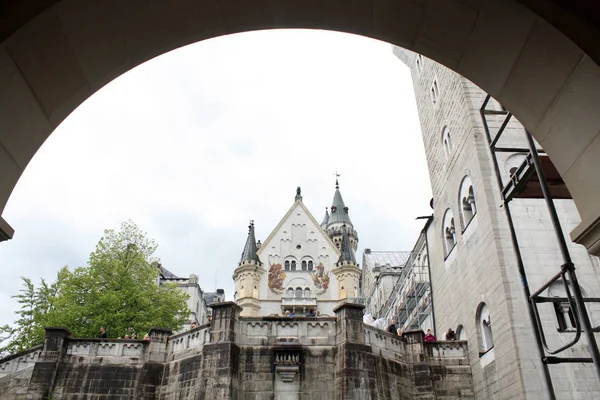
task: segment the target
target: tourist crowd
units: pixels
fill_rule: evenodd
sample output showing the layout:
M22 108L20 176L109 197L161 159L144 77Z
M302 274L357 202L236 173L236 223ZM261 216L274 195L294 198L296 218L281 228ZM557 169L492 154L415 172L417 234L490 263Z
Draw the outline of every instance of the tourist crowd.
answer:
M398 321L396 317L392 317L391 323L386 328L385 319L380 317L381 318L376 318L368 313L363 316L363 322L376 328L387 331L387 332L398 336L402 338L403 334L402 328L397 327ZM443 340L450 341L456 340L456 333L449 327L444 336ZM432 334L431 329L427 329L426 333L424 336L423 340L427 342L433 342L437 341L436 337Z

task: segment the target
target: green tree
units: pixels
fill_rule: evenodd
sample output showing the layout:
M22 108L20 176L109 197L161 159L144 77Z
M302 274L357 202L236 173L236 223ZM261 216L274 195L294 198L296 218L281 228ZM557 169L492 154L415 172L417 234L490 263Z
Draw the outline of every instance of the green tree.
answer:
M44 326L48 326L47 322L47 318L52 312L54 305L60 280L66 270L66 266L59 273L56 281L49 285L42 279L39 287L36 288L29 278L22 278L23 282L23 287L17 295L13 296L21 306L19 310L14 313L19 316L12 326L7 324L0 327L0 356L16 353L42 343L44 332Z
M122 223L120 231L106 230L89 259L89 266L76 268L71 272L66 266L60 270L55 282L48 284L44 281L36 288L29 279L24 278L24 287L16 296L22 308L15 313L20 317L11 326L0 327L0 338L6 338L0 352L12 353L24 350L42 341L45 326L62 326L68 328L75 337L95 337L103 326L110 337L121 337L135 332L141 335L153 327L161 327L179 330L189 315L187 304L188 295L178 290L175 284L158 285L159 270L153 262L153 255L157 247L155 242L147 237L132 221Z

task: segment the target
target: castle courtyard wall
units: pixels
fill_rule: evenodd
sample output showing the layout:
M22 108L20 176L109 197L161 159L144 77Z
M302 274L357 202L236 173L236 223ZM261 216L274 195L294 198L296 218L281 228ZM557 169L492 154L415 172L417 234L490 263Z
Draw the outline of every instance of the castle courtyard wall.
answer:
M424 343L422 331L407 332L405 340L362 323L363 305L345 304L336 309L335 316L326 318L239 317L239 306L232 303L213 304L214 317L212 323L172 336L168 330L151 330L151 341L103 339L72 339L66 329L50 328L47 332L43 348L0 361L0 371L7 371L0 379L0 397L7 400L68 399L118 400L233 399L240 400L295 399L343 400L348 399L473 399L472 378L467 357L468 347L466 342ZM13 361L22 358L30 360L17 369Z

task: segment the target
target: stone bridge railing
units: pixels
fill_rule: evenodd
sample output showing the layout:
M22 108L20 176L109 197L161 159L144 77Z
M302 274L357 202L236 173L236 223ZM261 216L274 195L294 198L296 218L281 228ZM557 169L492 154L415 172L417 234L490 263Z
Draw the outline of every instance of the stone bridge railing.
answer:
M457 360L456 364L461 364L468 365L468 345L467 341L443 341L439 342L423 342L424 350L424 354L433 360L442 360L446 363L447 361L452 359Z
M336 317L240 317L239 325L239 331L236 341L239 345L257 346L256 345L266 346L284 343L294 343L307 346L316 345L332 346L336 344Z
M148 343L143 340L116 339L67 338L66 361L73 363L92 363L101 359L103 364L140 364L145 362Z
M43 348L43 344L30 349L26 351L15 354L6 358L0 359L0 378L34 366L38 359Z
M447 341L425 342L423 331L410 331L404 332L402 339L396 335L386 332L365 324L364 326L365 340L365 344L370 345L372 349L373 353L389 358L397 360L420 360L425 359L442 363L447 364L449 360L454 360L453 364L468 365L468 345L467 341Z
M407 352L406 343L397 336L366 324L364 325L365 344L371 346L373 353L383 356L387 358L392 358L396 360L405 359L406 354Z
M203 345L210 342L210 324L205 324L191 330L180 333L169 337L167 343L167 361L169 361L188 356L202 352Z

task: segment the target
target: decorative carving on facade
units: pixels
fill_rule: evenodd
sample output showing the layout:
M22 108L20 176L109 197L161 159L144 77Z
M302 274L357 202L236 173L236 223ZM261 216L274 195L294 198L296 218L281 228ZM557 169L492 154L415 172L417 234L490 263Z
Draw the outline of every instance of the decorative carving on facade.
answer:
M330 279L329 275L329 271L325 270L323 263L319 263L316 268L316 272L312 273L311 275L314 284L317 290L317 294L321 294L325 292L328 288Z
M299 365L300 363L300 354L298 353L276 353L275 356L275 364L278 365Z
M269 289L275 293L280 294L284 293L284 287L283 283L286 277L286 273L283 271L281 263L271 264L269 270L268 281L268 285Z

